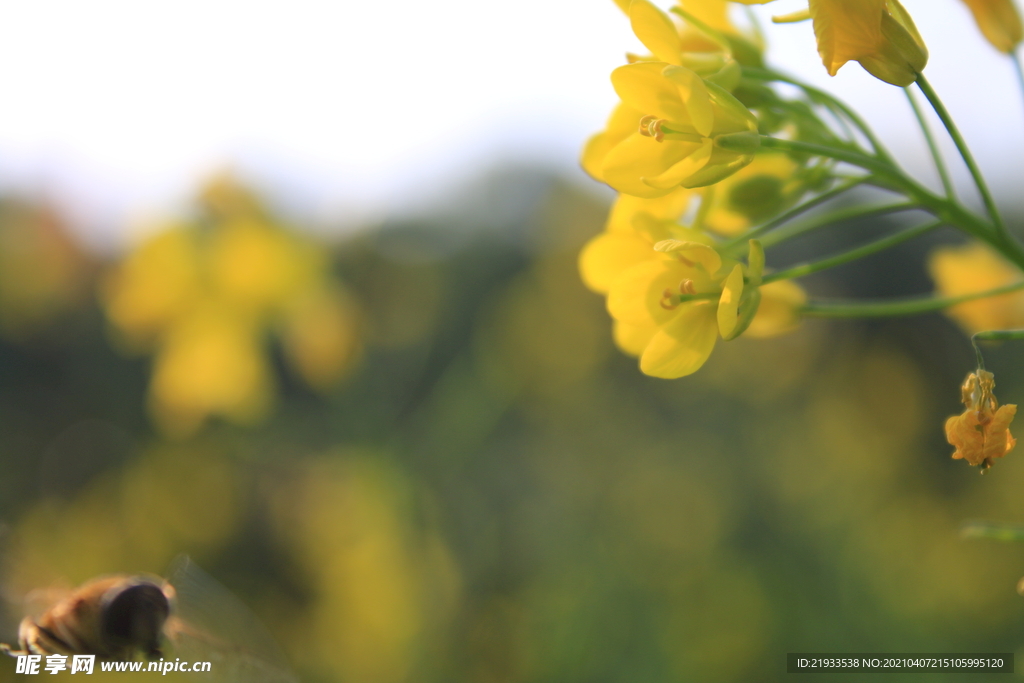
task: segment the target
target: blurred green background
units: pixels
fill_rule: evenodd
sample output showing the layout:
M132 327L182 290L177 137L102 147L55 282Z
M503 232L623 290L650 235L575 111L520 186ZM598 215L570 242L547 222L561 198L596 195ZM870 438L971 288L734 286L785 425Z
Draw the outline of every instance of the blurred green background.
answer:
M1024 547L958 538L964 520L1020 521L1024 458L1014 452L984 477L951 457L941 429L945 416L960 412L959 383L974 364L969 344L955 325L936 315L880 322L808 321L786 338L721 343L699 374L671 382L646 377L613 346L602 298L584 289L575 270L579 248L603 227L608 198L539 168L501 168L463 190L448 210L369 228L347 239L323 242L277 216L269 187L261 201L235 186L227 210L207 187L182 233L194 237L192 307L220 302L213 320L244 319L220 354L165 357L174 340L167 323L127 323L114 312L121 294L146 314L190 261L144 261L139 288L125 295L128 264L148 247L105 261L79 248L54 209L21 197L0 200L0 522L4 599L0 636L13 643L24 598L31 590L112 572L164 572L174 556L185 552L252 608L283 647L300 679L309 683L783 681L786 652L1014 652L1024 639L1024 606L1013 588L1024 571ZM922 259L927 245L952 238L940 233L905 248L814 277L807 289L819 296L872 296L930 291ZM889 226L840 225L768 254L774 267L861 241ZM301 272L272 292L258 289L288 267L262 259L259 244L224 238L232 210L266 226L271 254L294 253ZM987 353L1003 403L1024 399L1024 369L1010 346ZM331 294L326 308L305 309L295 280ZM167 395L155 393L164 360L174 367ZM258 312L239 297L220 296L231 287L267 304ZM0 681L19 680L12 660L0 666ZM210 253L232 264L219 283ZM972 680L971 676L931 674L928 680Z

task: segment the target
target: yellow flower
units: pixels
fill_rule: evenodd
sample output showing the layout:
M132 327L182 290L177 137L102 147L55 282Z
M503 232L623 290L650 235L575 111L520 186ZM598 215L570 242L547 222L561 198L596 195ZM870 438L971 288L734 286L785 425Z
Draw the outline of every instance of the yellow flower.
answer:
M930 255L928 263L929 270L939 292L944 296L952 297L985 291L1020 281L1023 274L989 247L978 242L960 246L938 248ZM947 309L946 314L952 318L969 334L986 330L1024 327L1024 290L962 303Z
M185 436L197 430L209 415L219 415L243 424L256 421L267 412L272 392L269 367L255 323L233 307L211 302L200 304L168 332L157 355L150 387L150 406L159 425L169 434Z
M970 373L962 387L962 399L966 409L963 414L948 418L944 426L948 442L955 447L953 459L964 459L972 465L985 469L991 467L993 460L1004 456L1013 450L1016 441L1008 429L1016 413L1016 405L999 406L993 392L995 384L993 374L980 369L975 373Z
M644 198L653 198L668 194L680 187L692 188L708 185L726 177L751 161L760 141L754 116L720 84L734 86L739 73L736 64L720 57L694 59L686 56L679 30L670 18L646 0L633 0L629 12L633 30L657 61L638 61L616 69L612 74L613 85L622 102L613 113L604 131L590 139L583 152L582 165L588 173L623 193ZM697 70L710 75L705 79Z
M219 416L238 423L251 423L266 414L274 394L267 346L271 331L279 332L288 362L313 389L326 390L343 375L356 356L359 344L355 331L358 316L353 302L329 275L327 254L278 226L264 210L255 196L223 177L210 185L202 195L204 210L201 220L173 226L147 240L107 276L102 295L111 326L132 350L154 352L154 369L149 391L151 412L158 425L175 436L187 436L197 430L208 417Z
M869 73L886 82L899 86L912 84L927 63L927 50L909 15L897 0L810 0L810 12L813 18L819 53L829 74L834 76L839 68L849 60L858 61Z
M750 163L759 143L756 122L752 114L724 90L706 81L688 68L660 62L638 62L615 69L612 75L613 85L623 101L602 137L589 143L584 153L583 166L595 177L623 193L648 198L663 196L681 186L689 188L712 184ZM740 151L722 148L717 142L725 137L746 147ZM624 137L626 120L632 124L632 131Z
M199 248L195 232L182 224L169 228L145 241L108 275L102 284L101 297L105 305L107 317L129 346L140 351L151 347L170 325L184 314L201 293L201 277L199 265Z
M693 373L707 360L719 336L728 341L755 325L762 336L791 328L799 303L792 283L776 283L760 288L760 274L764 256L758 263L753 248L749 267L721 257L712 247L708 235L677 226L669 228L661 224L661 234L670 233L673 237L657 242L642 256L638 236L631 263L609 257L610 249L603 253L596 249L580 261L595 272L605 267L606 273L589 277L608 283L608 310L616 322L614 334L616 342L624 352L640 356L640 368L644 373L661 378L677 378ZM761 315L758 303L770 299L766 317ZM659 236L654 230L648 230L647 241ZM781 312L786 306L791 307L789 316Z
M684 214L691 203L698 197L699 191L680 187L668 194L655 198L640 198L623 194L618 195L610 210L605 228L607 232L618 233L631 232L635 231L634 222L635 217L640 214L646 214L658 220L676 221Z
M972 13L979 28L987 40L997 49L1008 54L1012 53L1016 47L1024 38L1024 30L1020 16L1012 0L963 0Z
M592 239L580 252L579 267L584 284L593 291L607 295L613 281L624 271L634 265L661 257L654 250L654 245L666 239L674 238L683 241L691 241L711 245L711 241L705 234L677 225L674 220L679 214L667 216L641 210L629 215L629 224L609 223L609 229ZM621 195L615 206L627 200L626 204L653 204L662 200L643 200Z
M898 0L809 0L809 10L784 17L776 17L778 21L795 21L812 18L819 53L829 74L835 76L839 68L849 61L857 61L873 76L893 85L906 86L916 81L918 73L924 69L928 58L927 49L909 14ZM770 0L734 0L746 4L764 4Z

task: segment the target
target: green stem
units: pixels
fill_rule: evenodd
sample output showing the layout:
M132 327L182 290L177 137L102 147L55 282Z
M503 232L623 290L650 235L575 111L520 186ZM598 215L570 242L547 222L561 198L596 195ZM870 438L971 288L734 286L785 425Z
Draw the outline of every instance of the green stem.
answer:
M869 176L850 178L844 183L811 199L804 203L782 214L769 222L723 243L720 248L723 251L729 251L739 245L746 245L750 239L754 239L774 229L809 210L826 202L851 189L866 182Z
M804 276L830 268L842 265L887 249L926 233L942 225L941 221L935 221L895 233L865 245L823 260L796 266L765 276L762 282L767 283L777 280L790 279Z
M894 166L860 152L766 136L762 136L762 147L807 153L837 160L872 171L875 177L868 177L865 182L885 190L901 193L918 202L938 219L988 243L1019 268L1024 271L1024 248L1005 232L999 232L990 224L967 210L955 201L941 197L931 192Z
M759 80L784 82L799 88L809 95L812 99L816 99L839 111L858 128L871 145L877 155L882 159L887 161L891 159L891 156L864 120L853 110L843 102L829 93L793 78L770 70L751 67L743 67L744 76Z
M801 223L791 225L776 231L766 236L762 241L762 246L768 248L799 235L848 220L869 218L908 210L921 209L916 203L908 202L901 203L870 207L854 206L836 210Z
M918 74L917 85L925 96L944 125L970 172L985 205L988 213L999 233L1005 236L1006 230L996 205L985 181L966 143L950 115L934 90L923 74Z
M858 151L767 136L761 136L761 143L762 147L787 151L800 152L842 161L886 177L891 177L895 174L903 176L898 170L889 163L880 159ZM726 146L730 143L725 141Z
M920 127L924 136L943 186L947 198L951 199L955 198L955 191L946 166L933 136L930 128L925 119L922 111L911 89L907 86L904 91Z
M868 302L818 303L809 303L800 310L803 315L815 317L857 318L862 317L888 317L921 314L941 310L960 303L999 295L1024 289L1024 281L981 292L952 297L935 297L931 296L892 300L879 303Z
M983 522L968 522L961 527L961 537L973 539L988 539L1008 542L1013 541L1024 541L1024 527L1006 524Z
M977 341L995 341L1024 340L1024 330L1019 329L1017 330L992 330L975 333L971 338L971 342L976 354L979 369L985 369L984 359Z

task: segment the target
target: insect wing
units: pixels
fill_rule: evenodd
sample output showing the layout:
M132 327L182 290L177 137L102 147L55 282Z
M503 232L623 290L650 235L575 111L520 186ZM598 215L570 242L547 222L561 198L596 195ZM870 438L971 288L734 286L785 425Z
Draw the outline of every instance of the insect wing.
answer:
M176 607L164 630L173 646L173 657L189 662L211 662L211 672L192 674L198 680L222 683L298 683L298 679L291 670L281 649L256 617L241 601L199 568L188 557L182 556L175 561L169 575L169 582L175 593Z

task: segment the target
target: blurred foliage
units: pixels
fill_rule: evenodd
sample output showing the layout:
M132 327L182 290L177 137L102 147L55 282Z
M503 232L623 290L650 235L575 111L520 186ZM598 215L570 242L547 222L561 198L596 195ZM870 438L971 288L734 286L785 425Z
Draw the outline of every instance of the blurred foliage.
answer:
M0 213L0 263L17 260L24 278L60 271L37 290L0 295L0 319L34 322L0 338L0 517L3 549L4 641L13 641L25 598L35 588L79 583L103 572L162 572L183 551L251 606L283 646L304 682L465 682L783 681L786 651L1015 651L1024 622L1015 584L1024 570L1024 548L957 538L964 519L1022 520L1018 488L1024 464L1012 455L985 478L955 465L941 433L942 420L961 409L955 388L974 358L955 325L937 316L869 324L811 321L789 338L724 343L700 374L673 383L639 375L633 361L614 352L600 298L584 289L575 271L576 252L605 223L606 203L560 180L526 169L482 181L452 215L389 224L329 248L287 230L251 194L214 185L194 219L149 238L120 262L101 267L98 301L85 295L96 269L59 230L48 209L8 199ZM815 278L815 290L838 294L915 293L930 288L922 254L939 236ZM226 326L223 354L170 371L173 346L192 325ZM794 262L885 227L853 224L787 244L777 258ZM987 355L1005 401L1021 400L1024 371L1005 348ZM308 313L310 291L352 302L336 320ZM179 373L196 403L163 399L161 373ZM362 357L343 380L331 353L342 336ZM243 387L267 400L273 385L277 409L241 416ZM245 356L260 367L261 384L223 375ZM291 335L309 335L311 360L299 361ZM292 310L304 321L306 332L287 331ZM0 667L0 681L15 681L13 660ZM120 354L126 347L154 355L154 362ZM10 245L38 245L12 255Z

